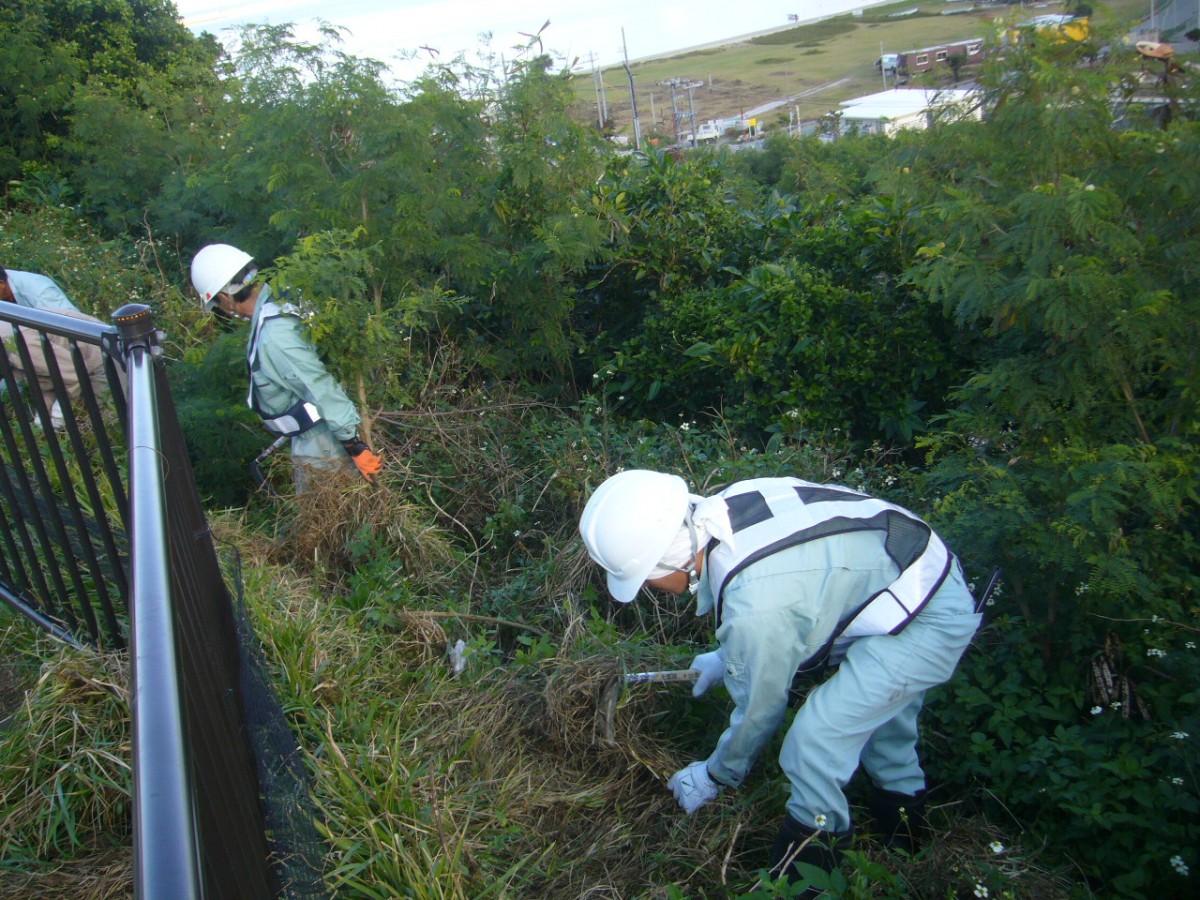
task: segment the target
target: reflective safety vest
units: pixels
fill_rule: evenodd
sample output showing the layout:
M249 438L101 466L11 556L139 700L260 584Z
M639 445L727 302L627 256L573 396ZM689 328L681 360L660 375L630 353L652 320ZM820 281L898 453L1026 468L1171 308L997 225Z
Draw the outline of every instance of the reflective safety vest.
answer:
M721 622L724 589L738 573L763 558L807 542L844 533L870 530L883 532L885 551L901 572L886 588L867 598L839 625L830 644L842 644L861 636L898 633L919 613L949 575L954 556L927 524L903 508L843 487L816 484L793 478L763 478L739 482L717 495L726 501L733 537L733 549L719 541L710 543L704 564L715 601L717 624Z
M282 414L274 415L264 411L256 396L253 376L258 367L257 352L262 330L267 321L285 315L297 315L298 309L292 304L280 304L269 300L264 303L247 351L247 360L250 373L250 384L247 399L248 406L261 418L266 429L274 434L285 437L293 437L305 432L321 421L322 417L316 405L301 399Z

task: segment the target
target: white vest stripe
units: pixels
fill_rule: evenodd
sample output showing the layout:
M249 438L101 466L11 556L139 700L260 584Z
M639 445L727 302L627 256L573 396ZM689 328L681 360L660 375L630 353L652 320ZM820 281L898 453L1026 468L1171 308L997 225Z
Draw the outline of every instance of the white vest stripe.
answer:
M291 438L308 430L323 419L316 406L310 402L300 401L281 414L274 417L264 412L258 403L255 395L253 374L255 369L258 345L263 327L267 321L285 314L295 315L299 310L292 304L281 304L268 300L263 305L247 350L247 361L250 374L247 404L262 420L265 428L272 433Z
M738 483L719 495L725 500L733 532L733 550L726 544L713 542L706 557L709 582L713 589L718 625L721 617L724 591L731 579L746 567L777 552L813 540L854 531L873 530L886 532L885 549L901 572L887 588L866 600L837 632L839 642L867 635L897 633L909 623L941 586L950 569L952 557L945 545L926 523L901 507L845 488L815 484L794 478L764 478Z

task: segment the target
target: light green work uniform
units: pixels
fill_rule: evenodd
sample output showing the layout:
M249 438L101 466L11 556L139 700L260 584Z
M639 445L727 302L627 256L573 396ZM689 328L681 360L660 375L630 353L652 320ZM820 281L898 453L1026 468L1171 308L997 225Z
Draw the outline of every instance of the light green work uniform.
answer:
M17 303L26 307L52 311L79 311L53 279L42 274L6 269L7 280Z
M925 787L925 778L917 757L917 719L926 690L949 679L980 621L956 559L944 583L915 618L897 635L873 635L856 638L831 676L811 691L787 731L779 762L791 785L787 810L801 824L837 833L851 828L850 810L843 789L861 762L879 788L909 795ZM825 646L841 622L896 579L900 570L886 552L882 532L860 531L822 537L766 556L735 575L726 587L717 635L725 663L725 684L735 703L728 726L706 764L713 779L735 787L743 781L764 746L784 721L795 672ZM713 608L711 586L701 577L699 609Z
M354 465L341 443L356 436L360 420L357 410L341 386L330 374L307 338L304 324L296 315L287 313L268 319L259 332L258 325L264 305L272 299L271 285L264 284L258 295L250 327L251 341L255 332L259 334L255 365L252 372L253 390L262 411L269 415L282 415L299 401L311 402L317 409L322 419L305 432L291 438L291 449L296 470L297 489L302 491L306 468L354 470Z

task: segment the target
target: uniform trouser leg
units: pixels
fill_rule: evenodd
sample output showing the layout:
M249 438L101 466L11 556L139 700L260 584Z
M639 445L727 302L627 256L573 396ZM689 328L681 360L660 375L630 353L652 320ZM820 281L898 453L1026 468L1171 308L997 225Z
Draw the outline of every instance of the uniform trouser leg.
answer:
M779 761L792 786L786 810L793 819L811 827L823 820L823 829L840 834L851 827L849 806L843 791L866 751L873 774L885 773L893 786L925 785L916 752L916 719L926 690L949 679L979 622L965 589L940 603L937 597L901 634L864 637L853 643L835 674L811 692L797 714L785 738ZM866 749L874 734L883 734Z
M916 750L918 735L918 717L924 701L925 691L918 691L896 715L873 733L868 740L861 755L861 762L872 782L879 788L901 794L912 795L925 787L925 781Z

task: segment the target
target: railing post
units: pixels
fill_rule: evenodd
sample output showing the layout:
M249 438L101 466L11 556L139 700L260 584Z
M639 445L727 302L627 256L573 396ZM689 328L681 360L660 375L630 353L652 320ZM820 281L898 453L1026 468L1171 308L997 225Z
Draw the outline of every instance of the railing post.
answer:
M199 899L202 895L190 762L187 758L183 699L170 580L167 514L158 426L155 368L160 349L151 310L143 304L129 304L112 313L127 374L131 538L131 639L130 643L134 763L133 768L135 897Z

